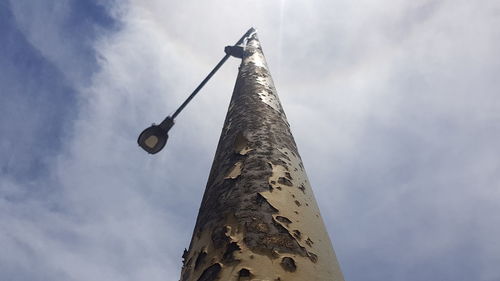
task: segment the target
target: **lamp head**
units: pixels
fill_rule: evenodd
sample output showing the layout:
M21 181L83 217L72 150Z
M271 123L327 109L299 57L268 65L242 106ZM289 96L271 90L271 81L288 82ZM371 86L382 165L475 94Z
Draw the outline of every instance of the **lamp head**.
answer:
M139 146L147 152L151 154L155 154L162 150L166 143L168 139L168 130L172 127L174 123L172 117L168 117L159 125L153 125L143 131L139 136L137 141Z

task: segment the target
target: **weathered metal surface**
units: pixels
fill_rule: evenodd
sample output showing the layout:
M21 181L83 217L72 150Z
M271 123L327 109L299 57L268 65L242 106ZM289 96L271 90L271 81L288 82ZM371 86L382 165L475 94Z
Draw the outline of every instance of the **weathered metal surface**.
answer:
M280 103L257 37L255 33L248 39L236 84L198 216L189 250L185 250L181 281L250 280L288 281L292 280L343 281L342 275L294 141L284 112Z

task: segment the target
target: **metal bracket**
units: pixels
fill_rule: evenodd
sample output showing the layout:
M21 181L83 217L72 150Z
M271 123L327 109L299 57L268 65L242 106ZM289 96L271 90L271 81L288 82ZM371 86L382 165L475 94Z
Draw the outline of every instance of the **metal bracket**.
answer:
M244 48L241 46L226 46L224 50L226 54L234 57L242 59L243 57L244 52Z

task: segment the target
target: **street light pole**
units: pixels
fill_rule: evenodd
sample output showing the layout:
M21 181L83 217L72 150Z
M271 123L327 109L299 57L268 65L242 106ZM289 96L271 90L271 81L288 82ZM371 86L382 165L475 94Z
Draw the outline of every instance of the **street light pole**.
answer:
M252 33L247 41L233 94L197 219L189 249L184 252L181 281L249 280L290 281L296 280L333 281L344 281L343 277L308 180L287 120L279 100L256 33Z

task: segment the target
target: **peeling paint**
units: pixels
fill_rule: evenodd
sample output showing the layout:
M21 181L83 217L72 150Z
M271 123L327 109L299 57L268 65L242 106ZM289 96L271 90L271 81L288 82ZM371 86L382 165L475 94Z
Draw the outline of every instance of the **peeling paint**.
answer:
M234 146L234 152L241 155L245 155L249 152L253 150L248 145L248 140L242 133L238 133L235 139Z
M182 281L246 280L287 281L311 280L320 281L344 281L322 220L309 182L292 136L256 35L252 35L247 44L235 88L199 212L192 240L188 250L183 255Z
M225 178L226 179L235 179L241 175L242 164L241 162L237 162L233 167L229 173Z

